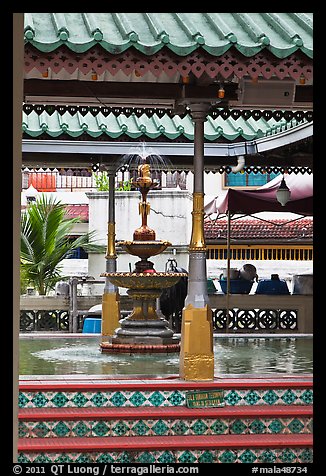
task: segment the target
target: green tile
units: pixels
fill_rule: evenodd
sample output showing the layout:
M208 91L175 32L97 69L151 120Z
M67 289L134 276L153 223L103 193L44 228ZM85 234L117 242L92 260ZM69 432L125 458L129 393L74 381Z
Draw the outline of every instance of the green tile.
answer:
M226 423L225 423L221 420L216 420L211 426L210 428L213 433L216 434L224 434L226 431L228 427Z
M225 398L226 403L233 406L234 405L235 405L241 400L241 396L235 391L233 390L231 391L226 393Z
M208 429L208 427L203 421L199 419L193 424L191 428L192 428L193 432L197 435L201 435L206 433Z
M76 407L84 407L88 400L83 393L79 392L77 393L76 393L72 399L72 401Z
M272 433L276 434L277 433L281 433L285 427L283 423L280 420L276 419L275 419L271 421L271 422L268 426Z
M55 394L55 396L51 399L51 403L52 401L56 407L64 407L68 400L67 396L64 393L60 392L59 392Z
M221 453L218 458L221 463L234 463L237 457L235 452L230 450L224 450L226 451L221 451Z
M101 392L97 392L90 400L93 402L94 406L98 407L102 407L108 400L108 398Z
M144 397L144 396L141 392L137 391L135 392L134 392L130 399L130 402L134 405L132 406L138 407L142 405L146 401L146 397Z
M30 459L23 453L19 453L17 458L17 462L20 463L30 463L32 462L31 459Z
M45 407L49 400L48 399L43 393L39 392L37 393L36 393L32 399L34 406L40 408Z
M239 419L235 419L230 425L230 433L235 434L241 434L246 432L247 428L247 426L245 422Z
M312 463L313 461L313 450L308 448L301 451L299 449L299 459L300 463Z
M291 433L302 433L302 431L304 428L304 423L298 419L293 419L288 425L289 430L290 428Z
M95 436L100 437L107 436L109 432L109 426L103 421L98 421L92 428L92 434L95 434Z
M39 455L35 458L33 462L36 463L51 463L52 461L49 457L44 454L41 454Z
M176 461L176 459L173 453L169 451L165 451L158 457L157 462L160 463L175 463Z
M264 463L274 463L276 460L276 454L272 451L268 449L269 450L264 450L259 456L258 458L259 462Z
M63 421L59 421L53 428L53 432L59 437L65 437L69 432L70 434L70 429Z
M75 462L78 463L93 463L93 458L89 455L85 454L81 454L76 458Z
M296 458L296 456L294 452L290 449L284 449L279 456L280 461L283 463L292 463Z
M114 458L108 453L104 453L100 455L96 460L97 463L114 463Z
M260 397L257 392L256 392L252 390L247 393L244 399L249 405L253 405L257 404L257 403L260 399Z
M87 426L83 421L79 421L73 428L72 432L78 437L85 437L89 433L91 432L90 427Z
M284 403L287 404L293 404L298 397L297 396L291 389L288 389L281 397Z
M112 427L112 432L119 436L123 436L129 431L129 427L122 421L120 421Z
M155 391L150 397L149 399L148 399L150 403L154 406L161 406L165 399L164 395L158 391Z
M257 460L257 456L251 450L247 449L239 456L240 461L243 463L253 463Z
M307 389L301 394L300 398L305 404L309 405L313 403L313 391L309 389Z
M215 461L215 455L213 451L210 451L206 450L200 455L198 459L198 463L214 463Z
M29 429L25 422L19 421L18 424L18 437L21 438L27 436L28 432L29 434Z
M132 428L132 432L137 435L142 436L146 435L148 434L150 429L148 425L147 425L141 420L139 420Z
M250 433L259 434L260 434L264 433L266 429L266 426L261 420L257 419L253 421L252 421L249 426Z
M109 399L111 402L115 407L119 407L123 406L127 399L126 398L121 392L114 392L114 393L110 399Z
M166 423L162 420L158 420L152 427L153 432L157 435L164 435L168 433L169 429L169 428Z
M178 391L173 391L169 397L168 396L168 401L172 404L170 405L176 406L183 405L185 401L185 395Z
M23 393L21 392L19 392L19 397L18 402L19 408L24 408L29 401L28 397Z
M188 429L188 426L181 420L179 421L178 421L172 426L172 430L174 434L178 435L182 435L186 433Z
M50 431L50 429L48 425L43 422L38 422L34 427L32 431L38 437L42 438L47 436Z
M183 452L182 452L178 458L177 457L178 463L194 463L197 459L196 457L191 451L187 450Z
M125 451L118 456L116 462L121 463L133 463L134 461L133 455Z
M262 398L267 404L272 405L276 403L279 398L279 397L274 390L268 390L264 395Z
M67 455L65 454L63 455L61 455L54 460L55 463L68 463L73 462L73 459Z
M145 452L141 452L136 459L136 463L155 463L155 457L152 453L148 451L143 451Z

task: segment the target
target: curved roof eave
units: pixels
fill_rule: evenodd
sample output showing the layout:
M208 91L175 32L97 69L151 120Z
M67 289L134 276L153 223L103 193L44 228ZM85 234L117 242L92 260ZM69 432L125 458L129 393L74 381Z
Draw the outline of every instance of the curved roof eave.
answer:
M313 136L313 122L294 127L290 130L285 131L266 137L252 141L232 143L230 144L225 143L219 144L205 143L204 148L204 154L208 157L224 156L235 157L235 156L253 154L278 148ZM91 141L83 141L57 140L23 139L22 152L57 153L65 153L105 154L109 155L114 154L128 154L135 146L135 142ZM151 142L151 149L155 148L155 152L161 155L176 155L193 156L193 143L181 143Z
M63 44L76 53L88 52L96 43L112 54L119 54L132 47L146 55L153 55L165 47L180 56L185 56L201 48L214 56L221 56L233 46L246 57L254 56L263 49L267 49L278 58L284 58L299 50L312 59L313 54L313 28L312 13L162 13L158 14L146 13L24 13L24 36L25 44L31 44L41 52L52 52Z

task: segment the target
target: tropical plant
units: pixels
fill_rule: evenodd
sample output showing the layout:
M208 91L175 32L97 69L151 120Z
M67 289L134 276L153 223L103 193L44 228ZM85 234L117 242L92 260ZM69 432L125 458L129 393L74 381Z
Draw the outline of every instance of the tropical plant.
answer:
M109 191L109 179L107 173L108 172L99 172L101 173L93 174L95 181L96 187L98 191Z
M26 209L22 212L21 219L21 248L20 252L21 272L25 285L31 285L37 290L40 295L44 295L54 288L57 281L66 278L61 272L62 260L72 254L75 249L81 247L88 251L105 252L105 246L96 244L94 237L95 232L89 232L73 240L68 237L74 224L80 220L77 218L68 218L66 215L66 206L54 198L42 194L38 196L37 200L29 204Z
M114 189L117 191L131 191L132 189L132 179L128 180L127 180L120 182L119 181L119 185Z
M96 187L98 191L109 191L109 179L108 177L107 172L104 171L93 175L95 181ZM120 181L116 187L115 188L116 191L128 191L132 190L132 179L129 180L121 181Z

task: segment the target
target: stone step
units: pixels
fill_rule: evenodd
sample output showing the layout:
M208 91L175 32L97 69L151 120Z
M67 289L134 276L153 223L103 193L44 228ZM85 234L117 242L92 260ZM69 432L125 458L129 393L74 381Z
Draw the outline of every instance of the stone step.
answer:
M233 434L312 433L312 420L313 410L312 406L286 405L262 406L246 406L228 406L215 408L159 407L126 407L118 408L110 407L94 408L90 407L82 408L27 408L19 410L19 437L28 437L32 438L41 437L49 438L54 437L79 437L128 436L135 437L142 436L218 434Z
M216 463L220 462L259 463L307 463L312 461L312 435L306 434L258 434L249 434L241 435L229 434L227 435L214 435L140 436L136 438L125 437L69 438L20 438L18 444L18 462L84 462L157 463L198 463L203 462Z
M312 378L308 377L238 378L217 378L209 382L186 382L176 377L163 379L158 378L130 380L126 379L109 379L89 377L76 379L66 378L46 380L39 379L33 380L20 380L19 391L19 407L24 408L107 407L136 407L185 406L187 393L194 391L206 391L223 390L225 406L251 405L312 405L313 399Z

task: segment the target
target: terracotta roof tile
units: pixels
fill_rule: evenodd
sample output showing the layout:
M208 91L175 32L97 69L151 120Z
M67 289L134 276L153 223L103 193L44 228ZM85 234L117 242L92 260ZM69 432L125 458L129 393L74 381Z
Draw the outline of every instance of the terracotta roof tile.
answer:
M257 219L238 219L231 222L232 239L244 241L253 240L299 240L303 241L312 240L313 236L313 218L303 218L299 220L288 223L289 220L283 219L277 219L272 222L268 222ZM208 240L221 241L225 242L227 235L227 220L212 220L206 219L204 223L205 237Z
M69 205L71 204L67 205L66 206L66 213L67 217L72 218L78 218L83 222L88 222L89 218L89 206L86 204L75 204Z

